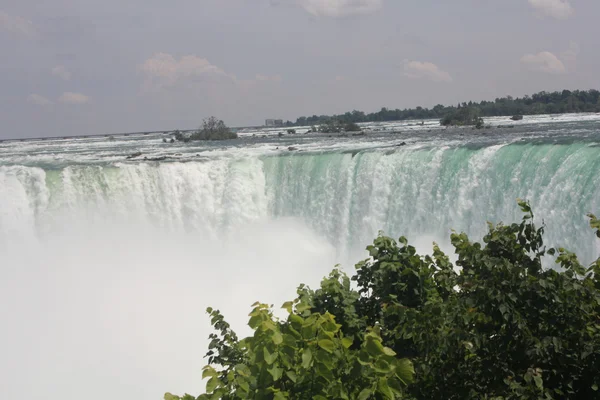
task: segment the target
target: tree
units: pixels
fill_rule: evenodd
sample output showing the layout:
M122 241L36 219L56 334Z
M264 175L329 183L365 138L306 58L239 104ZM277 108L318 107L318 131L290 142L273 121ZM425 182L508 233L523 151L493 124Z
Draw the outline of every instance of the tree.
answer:
M347 122L349 123L345 123L343 128L345 132L360 132L361 130L360 126L357 124L353 122Z
M478 108L470 108L465 105L459 109L458 109L447 114L440 122L441 125L445 126L449 126L478 125L480 122L483 126L483 121L480 117L480 112Z
M336 268L315 291L301 284L295 302L283 304L289 314L285 321L274 319L268 305L255 303L249 323L254 330L253 337L239 341L219 313L211 310L212 323L221 334L211 336L209 364L222 366L219 370L207 366L203 375L208 378L207 393L197 399L327 399L332 398L437 400L488 399L599 399L600 335L600 257L586 269L574 254L563 248L548 248L543 244L544 226L536 227L529 202L518 201L524 215L520 223L490 225L482 243L471 242L466 234L453 232L450 237L458 259L454 265L435 243L431 255L421 256L404 236L397 240L381 235L367 248L370 258L357 264L355 275L350 278ZM590 213L590 225L600 239L600 220ZM557 262L558 269L545 267L545 260ZM165 399L180 399L168 394Z
M190 136L190 140L219 140L234 139L238 137L236 133L234 132L228 127L225 124L222 120L218 120L216 117L212 116L204 120L201 128Z
M463 269L458 275L445 255L435 246L432 257L420 257L403 237L399 246L391 238L379 237L369 249L373 260L360 264L356 279L361 297L357 314L367 316L367 325L376 319L381 325L385 345L397 350L399 355L413 359L417 375L416 382L408 389L416 399L520 398L596 398L600 379L593 374L600 362L600 333L598 275L600 259L587 270L580 265L575 255L563 249L546 249L543 245L543 228L536 229L529 204L519 202L526 215L520 224L491 226L483 244L470 242L465 234L453 233L451 238L458 257L457 266ZM564 272L542 268L542 258L555 255ZM594 217L591 224L597 231L600 225Z
M208 309L215 328L220 331L220 335L212 335L209 354L209 365L203 369L203 378L208 378L206 393L198 397L199 400L218 399L366 399L374 396L384 398L401 398L406 386L413 381L414 371L410 360L396 358L396 353L383 345L378 329L374 328L365 333L362 343L354 343L353 338L344 335L331 313L312 313L310 304L299 298L283 305L290 315L284 322L273 317L271 307L266 304L256 303L250 315L249 325L254 331L254 335L241 341L230 330L219 311ZM166 393L165 400L196 399L188 394L182 398ZM216 369L213 364L219 364L222 368Z

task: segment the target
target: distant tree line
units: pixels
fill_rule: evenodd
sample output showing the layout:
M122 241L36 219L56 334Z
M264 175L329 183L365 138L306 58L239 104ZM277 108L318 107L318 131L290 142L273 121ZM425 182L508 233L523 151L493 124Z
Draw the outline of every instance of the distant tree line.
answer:
M338 115L327 116L327 115L300 117L295 122L287 121L286 126L306 126L326 124L333 120L342 123L378 122L389 121L395 121L415 119L432 119L437 118L442 119L448 115L455 114L460 108L470 108L479 117L526 115L553 114L585 112L600 112L600 91L592 89L585 91L576 90L572 91L566 90L554 92L541 92L520 98L507 97L497 98L493 101L469 102L464 102L454 106L446 106L439 104L431 108L418 107L404 110L383 108L379 112L367 113L355 110Z

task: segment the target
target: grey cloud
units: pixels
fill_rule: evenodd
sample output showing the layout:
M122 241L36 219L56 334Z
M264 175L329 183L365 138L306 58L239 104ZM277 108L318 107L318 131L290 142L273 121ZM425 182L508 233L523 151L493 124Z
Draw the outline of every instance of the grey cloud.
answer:
M53 104L52 103L52 101L41 95L37 94L33 93L35 94L31 94L26 98L29 103L41 106L45 106Z
M286 2L293 2L297 4L310 14L320 17L327 17L338 18L352 15L367 14L379 10L382 6L383 0L289 0ZM270 5L279 5L287 0L270 0Z
M214 115L227 121L231 124L239 124L240 120L248 119L252 114L257 115L267 114L268 104L273 101L284 80L281 74L258 73L248 78L241 77L214 64L206 58L195 55L189 55L178 57L168 53L156 53L139 65L138 69L143 76L140 100L160 114L173 114L186 115L186 119L195 113L193 110L201 109L205 116ZM189 124L198 124L198 117Z
M153 91L159 91L163 89L174 88L181 86L190 88L190 84L207 83L220 83L226 85L234 85L246 87L263 82L282 82L282 77L278 74L274 75L258 74L252 79L241 79L236 76L213 64L205 58L194 55L189 55L183 56L178 59L172 55L167 53L156 53L143 62L139 67L145 77L143 89Z
M66 104L83 104L87 103L91 101L91 98L85 95L80 93L70 92L64 92L58 99L59 102Z
M530 69L530 70L535 71L553 74L562 74L566 72L566 68L562 61L558 57L552 53L547 51L545 51L535 54L528 54L524 55L521 59L521 63Z
M414 79L425 79L436 82L452 82L452 78L449 73L441 69L436 65L430 62L410 61L406 61L404 67L404 75L409 78Z
M565 19L573 14L573 9L571 5L568 0L528 0L530 5L542 16L549 16L558 19Z
M192 55L183 56L178 61L172 54L162 53L156 53L151 57L144 61L140 68L146 77L145 84L145 89L159 89L173 86L183 80L200 77L209 79L224 78L235 80L235 76L227 74L224 70L210 63L207 59Z
M382 5L382 0L301 0L301 4L305 10L314 15L318 16L337 17L341 17L349 15L364 14L373 12L379 9Z
M67 81L71 79L71 75L70 71L66 69L67 68L61 65L60 65L58 66L57 66L52 69L52 73L53 75L58 77L63 80Z

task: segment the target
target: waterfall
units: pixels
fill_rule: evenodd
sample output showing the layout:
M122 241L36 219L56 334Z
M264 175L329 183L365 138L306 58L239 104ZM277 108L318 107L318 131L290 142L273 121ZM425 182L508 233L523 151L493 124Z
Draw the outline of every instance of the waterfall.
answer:
M299 218L334 245L340 255L359 256L380 229L391 236L404 235L417 242L423 237L446 241L451 230L464 231L479 240L486 231L486 221L511 223L520 219L516 198L530 199L539 222L546 222L548 243L573 249L585 260L590 260L598 254L594 237L586 227L586 213L600 211L600 160L598 148L588 144L576 143L569 145L535 144L497 145L479 148L457 147L440 147L347 153L294 154L217 160L205 162L118 164L107 166L69 166L56 170L20 166L0 167L0 243L11 243L20 238L39 239L78 225L88 226L99 221L127 222L160 228L166 232L199 232L213 238L252 222L288 217ZM339 261L357 261L347 257Z
M379 151L354 154L328 154L303 156L273 157L265 160L265 172L270 201L270 214L276 216L298 216L335 243L337 248L355 253L369 243L379 229L395 237L403 234L414 241L424 236L446 241L452 229L466 232L478 241L486 233L486 221L511 223L519 221L522 215L516 204L517 197L531 201L538 222L547 224L547 243L562 246L577 252L583 260L590 261L598 255L595 238L587 224L586 213L600 211L600 165L599 148L583 144L559 145L511 144L472 149L465 147L443 147L420 150L399 150L389 153Z

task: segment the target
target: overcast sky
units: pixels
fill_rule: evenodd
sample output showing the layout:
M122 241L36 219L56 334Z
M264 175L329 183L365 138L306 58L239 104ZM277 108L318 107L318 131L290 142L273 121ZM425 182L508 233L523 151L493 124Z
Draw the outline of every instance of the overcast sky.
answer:
M600 88L600 0L139 0L0 0L0 138L92 134L197 127L203 118L214 114L232 126L261 124L265 118L292 119L302 115L338 113L354 109L374 111L382 107L401 108L488 99L506 95L518 96L543 90Z

